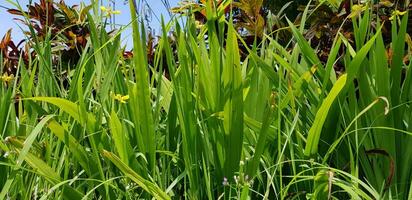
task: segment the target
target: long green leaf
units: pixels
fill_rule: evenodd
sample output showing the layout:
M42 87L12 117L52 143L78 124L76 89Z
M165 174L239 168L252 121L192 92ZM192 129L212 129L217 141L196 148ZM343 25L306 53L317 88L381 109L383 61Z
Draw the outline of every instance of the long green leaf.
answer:
M305 156L313 156L317 154L318 152L318 146L321 134L322 129L327 116L332 105L335 100L344 87L346 83L347 79L347 75L345 74L340 77L332 88L330 92L324 100L316 114L315 119L312 126L311 127L308 134L307 141L304 152Z
M140 187L144 190L152 195L157 199L162 199L167 200L171 198L155 184L145 179L130 168L124 163L114 154L110 152L103 150L101 155L108 159L118 168L128 177Z

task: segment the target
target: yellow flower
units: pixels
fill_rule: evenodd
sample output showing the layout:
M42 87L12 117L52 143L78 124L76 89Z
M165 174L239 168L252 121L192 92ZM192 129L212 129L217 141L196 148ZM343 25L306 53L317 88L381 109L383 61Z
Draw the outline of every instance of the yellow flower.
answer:
M196 20L195 23L196 28L198 29L202 29L204 26L201 22Z
M112 14L115 15L121 14L122 13L118 10L112 10L112 8L111 7L107 7L101 6L100 8L102 12L106 17L110 17Z
M121 11L117 10L113 10L115 11L112 11L112 14L116 15L121 14Z
M405 15L407 11L402 11L396 10L392 12L392 16L388 19L391 20L395 19L396 16L400 16Z
M364 11L366 10L366 6L361 4L356 4L352 6L352 11L348 16L348 18L352 18L359 15L360 14Z
M387 7L392 7L394 5L391 1L387 0L382 0L384 1L380 1L379 4L380 5Z
M113 96L113 98L121 103L127 103L125 102L129 99L129 95L122 96L121 94L117 94Z
M8 84L9 83L15 78L13 77L15 76L11 75L10 76L5 73L4 75L0 76L0 80Z

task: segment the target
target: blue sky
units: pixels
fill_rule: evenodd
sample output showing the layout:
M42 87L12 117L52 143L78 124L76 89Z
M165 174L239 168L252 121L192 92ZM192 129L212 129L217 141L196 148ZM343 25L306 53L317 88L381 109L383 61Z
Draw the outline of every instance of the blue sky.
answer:
M0 0L0 40L9 28L13 28L12 37L16 42L23 38L21 31L18 26L18 22L14 21L13 18L14 16L10 14L2 7L12 8L14 7L5 0ZM164 16L165 20L169 20L169 15L161 0L143 0L146 1L155 14L152 18L150 26L151 26L157 34L160 30L160 24L158 20L155 16L158 16L159 19L162 14ZM116 15L116 24L121 24L126 25L130 20L129 4L124 5L124 0L116 0L116 9L121 11L121 15ZM71 5L80 4L81 0L65 0L66 5ZM30 0L12 0L14 1L18 1L24 9ZM125 40L124 43L128 43L127 40L130 39L126 36L130 35L130 31L125 31L122 35ZM172 7L177 6L178 0L169 0L170 6ZM104 5L109 6L108 0L102 0ZM87 4L91 1L89 0L82 0ZM34 2L38 2L41 0L31 0ZM60 0L53 0L57 2ZM150 11L148 7L148 12Z

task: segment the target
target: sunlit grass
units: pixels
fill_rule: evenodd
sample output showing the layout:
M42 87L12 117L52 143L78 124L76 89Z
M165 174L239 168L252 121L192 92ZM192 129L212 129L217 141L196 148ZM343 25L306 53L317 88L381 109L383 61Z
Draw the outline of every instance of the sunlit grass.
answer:
M357 17L353 17L355 40L354 47L340 34L336 35L327 63L322 63L308 41L302 35L303 28L289 22L289 29L294 38L284 47L266 33L261 43L248 49L246 60L241 58L238 44L245 44L230 19L218 15L209 4L206 10L209 19L203 27L196 26L192 16L184 18L185 24L178 23L177 19L162 23L163 31L158 42L153 65L149 64L146 52L146 30L135 14L133 1L129 1L132 15L133 42L134 54L132 59L124 59L120 36L121 32L109 35L97 16L88 13L87 20L90 26L90 38L78 62L69 67L68 84L63 86L51 58L51 43L49 38L35 44L36 57L31 58L27 66L21 61L16 77L7 79L2 76L0 90L0 199L184 199L308 199L410 199L412 195L412 156L411 64L402 61L411 48L406 44L408 13L392 18L392 57L388 59L379 21L375 27L371 26L373 9L366 9ZM346 73L337 76L332 66L342 62ZM174 47L169 36L170 30L175 30Z

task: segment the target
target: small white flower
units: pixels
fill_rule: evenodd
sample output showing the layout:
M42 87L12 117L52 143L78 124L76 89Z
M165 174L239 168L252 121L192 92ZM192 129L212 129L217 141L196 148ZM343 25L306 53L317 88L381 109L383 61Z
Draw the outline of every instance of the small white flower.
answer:
M226 177L224 177L223 180L222 185L224 186L228 186L229 185L228 181Z
M239 177L238 176L234 176L235 183L238 184L239 180Z

